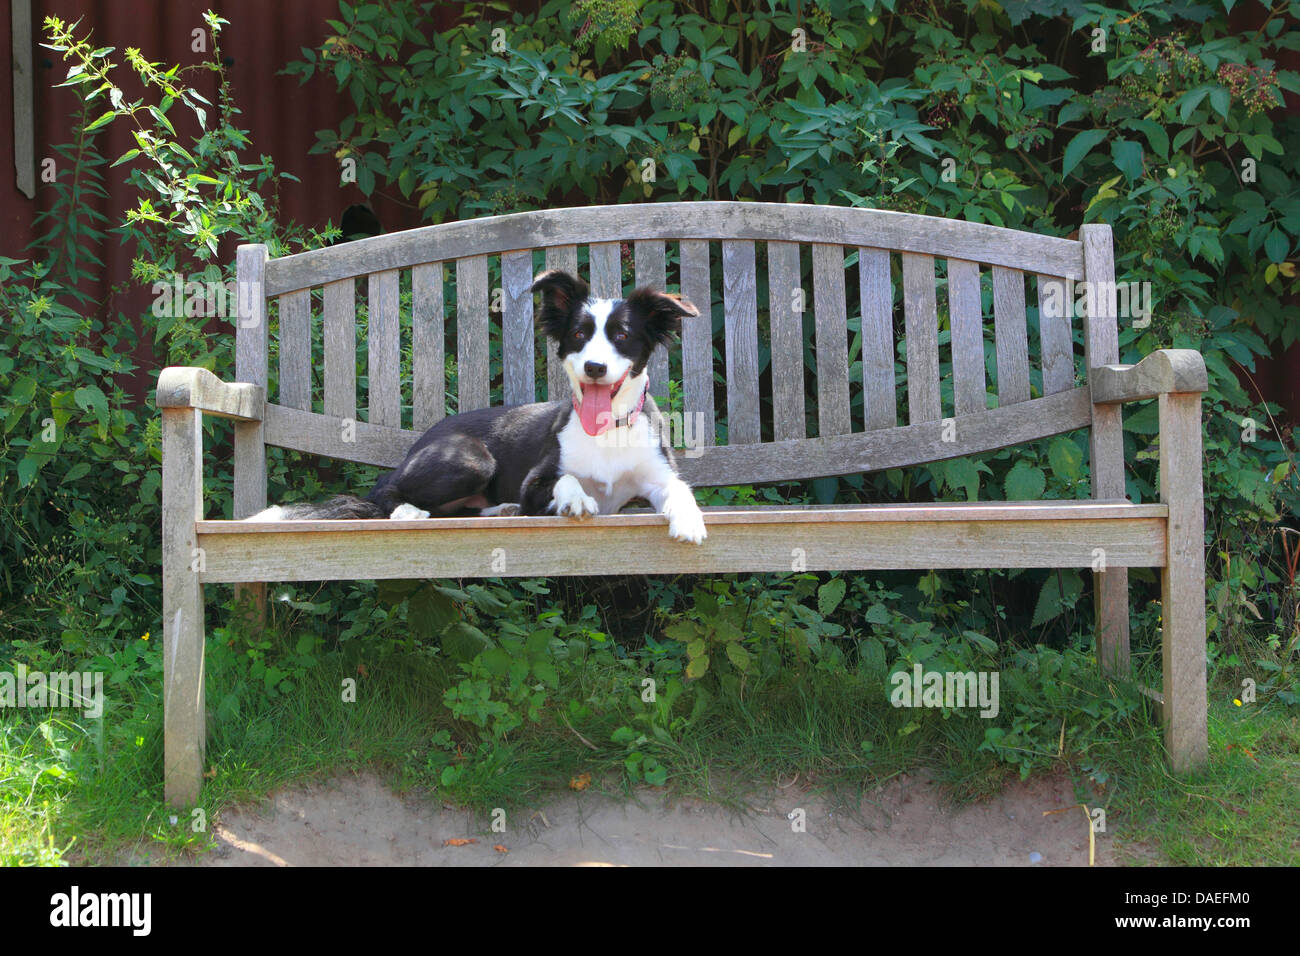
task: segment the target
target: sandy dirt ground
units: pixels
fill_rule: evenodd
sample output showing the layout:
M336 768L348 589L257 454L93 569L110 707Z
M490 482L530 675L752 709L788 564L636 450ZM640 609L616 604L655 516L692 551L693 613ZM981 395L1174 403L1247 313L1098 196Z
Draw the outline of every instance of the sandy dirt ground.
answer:
M613 798L589 791L569 793L535 809L505 817L503 830L493 830L493 817L399 797L374 776L338 777L325 783L284 789L262 805L222 813L212 826L217 847L193 860L199 866L895 866L1088 866L1090 828L1066 778L1048 777L1011 785L988 802L953 809L924 774L894 779L854 807L834 806L794 786L750 802L749 812L735 812L693 800L671 800L652 788L636 792L635 799ZM1098 833L1095 842L1096 866L1116 865L1110 836Z

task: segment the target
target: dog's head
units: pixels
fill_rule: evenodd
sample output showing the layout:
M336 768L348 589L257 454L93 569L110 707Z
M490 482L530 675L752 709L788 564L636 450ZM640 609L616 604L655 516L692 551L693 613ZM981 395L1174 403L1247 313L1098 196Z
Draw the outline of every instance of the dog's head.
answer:
M656 346L668 346L680 329L682 317L700 314L689 301L648 288L639 288L624 299L592 299L585 281L554 269L540 274L531 288L543 297L538 323L543 332L557 343L557 352L571 383L584 430L593 435L601 434L617 416L613 410L634 407L640 398L645 385L645 369Z

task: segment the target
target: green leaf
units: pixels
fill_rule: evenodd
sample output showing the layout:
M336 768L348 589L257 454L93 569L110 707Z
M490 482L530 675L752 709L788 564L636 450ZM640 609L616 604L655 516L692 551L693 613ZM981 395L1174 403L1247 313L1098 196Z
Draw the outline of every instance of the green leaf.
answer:
M1112 157L1116 167L1130 180L1137 180L1141 178L1144 170L1143 163L1143 151L1141 145L1135 141L1129 140L1118 140L1112 144Z
M1041 469L1020 460L1008 473L1004 481L1004 488L1007 500L1032 500L1041 499L1046 483L1046 476Z
M839 606L846 592L846 583L844 578L832 578L818 589L817 601L819 613L824 617L828 616Z
M1070 569L1051 573L1042 587L1036 604L1031 626L1037 627L1057 617L1068 607L1073 607L1083 589L1082 579L1077 571Z
M1062 176L1068 175L1090 151L1107 137L1108 131L1100 129L1082 131L1074 137L1066 148L1063 161Z
M1075 442L1065 437L1057 437L1050 445L1048 451L1049 463L1054 475L1062 481L1071 482L1079 480L1083 474L1083 453Z
M739 644L731 643L726 646L726 653L728 658L735 667L743 673L748 673L751 661L751 656L747 650Z
M467 662L492 646L492 641L479 629L458 620L444 631L441 641L442 650L450 658L457 661Z
M701 656L690 661L686 668L685 672L687 677L693 679L697 679L703 676L709 669L709 656Z

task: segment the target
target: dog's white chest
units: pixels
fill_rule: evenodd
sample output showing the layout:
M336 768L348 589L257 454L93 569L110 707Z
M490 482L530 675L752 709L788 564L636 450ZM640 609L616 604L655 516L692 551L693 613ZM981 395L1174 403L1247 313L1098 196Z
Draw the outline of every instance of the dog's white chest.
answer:
M674 475L650 431L646 418L641 417L629 428L615 430L600 436L587 436L576 419L570 421L561 432L559 438L561 455L560 472L576 477L586 493L598 502L600 514L615 513L634 497L646 494L648 488L666 484Z

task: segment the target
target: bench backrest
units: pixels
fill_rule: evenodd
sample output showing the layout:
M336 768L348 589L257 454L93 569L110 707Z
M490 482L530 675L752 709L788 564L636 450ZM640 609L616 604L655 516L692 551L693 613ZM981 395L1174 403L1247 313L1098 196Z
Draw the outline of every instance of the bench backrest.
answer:
M698 486L783 481L902 467L994 449L1092 425L1095 497L1124 496L1118 413L1090 403L1085 369L1119 361L1113 300L1093 297L1078 356L1072 327L1073 280L1114 284L1109 226L1085 226L1076 241L954 220L876 210L793 204L699 202L554 209L429 226L269 260L264 245L241 246L238 256L240 307L236 380L267 386L273 326L279 393L268 391L265 423L238 429L236 439L236 518L264 504L266 444L382 466L395 466L418 434L449 412L568 397L568 385L549 345L534 330L531 281L540 268L561 268L587 277L595 295L617 297L643 284L680 292L702 309L700 319L685 321L681 349L657 353L651 365L652 395L667 396L669 378L680 382L680 397L663 409L689 442L703 447L679 460L685 478ZM449 397L446 355L455 357L456 387ZM624 250L632 256L633 281L622 281ZM359 346L366 350L364 384L357 377ZM364 293L366 329L358 319L358 293ZM409 382L402 375L402 350L409 349ZM721 325L718 357L711 312ZM277 303L278 322L268 321L269 302Z

